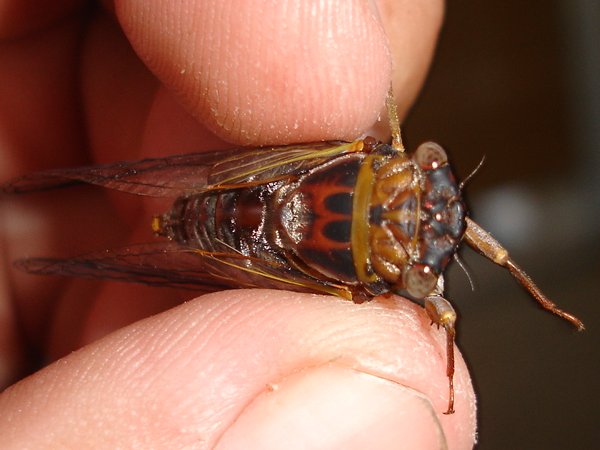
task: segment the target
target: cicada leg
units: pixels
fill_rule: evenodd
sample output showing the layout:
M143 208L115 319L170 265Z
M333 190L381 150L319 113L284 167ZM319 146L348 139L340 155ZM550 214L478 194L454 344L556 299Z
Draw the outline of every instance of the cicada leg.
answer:
M511 259L507 250L486 231L471 219L467 217L466 220L467 227L464 236L467 243L486 257L498 265L506 268L543 308L569 322L581 332L585 329L583 322L573 315L561 309L542 292L527 273L526 273Z
M439 295L435 295L424 298L424 305L427 313L433 323L444 328L446 332L446 352L447 366L446 371L449 382L449 390L448 409L444 414L454 414L454 374L455 370L454 355L455 329L455 324L457 316L454 309L448 300Z
M386 105L392 138L392 147L401 152L405 152L405 149L402 140L401 136L400 123L397 111L397 108L392 87L390 86L386 99Z

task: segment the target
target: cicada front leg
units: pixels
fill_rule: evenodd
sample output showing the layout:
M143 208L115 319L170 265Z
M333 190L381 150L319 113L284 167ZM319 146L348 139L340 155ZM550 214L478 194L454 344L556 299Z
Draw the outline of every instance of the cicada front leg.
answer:
M449 382L449 388L448 409L444 414L454 414L454 374L455 370L454 355L455 330L456 314L453 307L448 300L439 295L434 295L425 298L424 303L426 311L432 322L444 328L446 332L446 352L447 366L446 371Z
M439 294L435 294L424 298L424 305L427 313L433 323L444 328L446 332L446 352L447 366L446 371L449 382L449 388L448 409L444 414L454 414L454 374L455 370L454 355L454 347L456 331L455 330L455 324L457 316L455 311L450 302Z

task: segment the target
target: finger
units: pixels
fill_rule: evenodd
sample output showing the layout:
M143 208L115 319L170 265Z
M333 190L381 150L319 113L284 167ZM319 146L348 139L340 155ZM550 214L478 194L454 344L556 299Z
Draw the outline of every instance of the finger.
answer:
M130 326L73 354L11 388L0 397L0 433L7 448L29 447L34 448L94 446L107 447L180 448L193 445L202 448L339 448L397 448L400 442L416 443L409 448L441 448L444 440L449 448L472 448L474 435L474 396L464 363L458 358L456 380L456 415L443 416L447 400L443 336L430 328L422 309L406 301L357 305L330 297L272 291L245 290L215 293Z
M82 7L83 2L80 0L57 0L50 2L40 2L36 0L3 0L0 4L0 39L21 37L27 33L38 30L62 19Z
M339 138L351 140L371 126L378 118L390 83L391 61L385 33L376 10L371 3L362 0L318 2L246 2L192 1L164 4L159 8L153 3L136 0L116 1L117 14L129 38L139 55L168 87L176 92L190 113L217 135L233 143L248 145L287 143ZM385 22L391 27L417 19L411 31L419 31L419 36L432 46L440 23L433 23L434 32L415 30L419 25L428 28L432 15L416 15L411 8L397 11ZM393 53L400 58L404 77L422 79L424 71L422 59L400 46ZM414 98L417 82L413 84L408 97ZM422 72L419 76L412 75L416 69Z
M72 164L81 156L82 136L78 119L75 64L79 26L76 21L69 21L56 28L48 30L29 39L5 42L0 45L0 109L0 150L3 161L0 171L2 180L22 174L23 170L49 167L53 164Z
M91 156L98 161L111 161L138 156L140 139L151 96L158 83L137 58L115 23L104 14L99 13L93 17L88 17L90 23L83 43L78 40L82 25L74 23L56 30L49 30L37 39L17 41L3 47L10 71L0 73L6 77L0 90L6 88L0 112L4 142L7 163L0 168L9 172L4 179L38 169L85 164L89 143ZM18 305L19 322L28 341L45 358L69 351L78 346L81 336L74 333L82 330L86 312L94 307L93 284L56 277L37 277L12 269L12 261L23 257L42 256L68 257L100 249L122 246L131 233L126 218L140 215L141 202L127 202L125 215L119 203L102 192L91 189L72 189L3 199L2 229L6 236L5 256L13 297L6 296L6 301ZM1 316L14 324L16 317L7 315ZM80 296L84 285L88 296ZM151 239L149 230L143 241ZM97 149L109 149L103 155ZM2 329L11 330L8 322ZM14 352L19 355L19 349L13 345ZM81 128L88 133L85 140ZM79 294L77 302L71 300ZM80 89L84 100L79 99Z
M136 55L114 18L108 13L100 11L90 20L85 41L82 60L82 81L83 111L91 156L95 163L113 162L120 160L133 160L141 158L140 149L149 109L159 85L157 81Z
M78 117L78 102L76 88L76 65L80 25L77 18L65 20L53 27L49 27L29 36L5 40L0 45L0 182L36 169L82 163L82 134ZM3 197L0 204L0 228L2 232L2 255L6 276L0 279L0 290L5 294L0 297L0 327L3 331L0 337L0 347L5 358L1 363L0 386L24 370L20 354L25 344L19 340L32 342L44 333L52 300L48 284L14 278L11 269L13 259L35 249L54 246L56 239L47 239L58 231L59 217L53 214L52 203L44 202L17 205ZM25 14L21 18L29 17L26 12L34 14L32 2L19 3L3 1L0 10L0 34L13 33L4 28L14 14ZM35 21L48 12L44 6L38 5L41 9Z
M181 4L167 4L160 8L149 2L123 1L116 4L119 16L132 43L144 60L187 106L192 115L182 109L171 93L161 89L149 105L150 80L110 21L96 21L90 34L85 68L86 104L92 149L100 162L229 147L211 135L219 121L217 134L230 141L241 143L270 144L280 142L295 142L345 137L354 138L372 124L379 115L389 83L389 53L377 9L368 2L321 2L316 9L306 2L291 14L285 1L275 7L255 1L247 9L228 15L232 3L191 2L184 15ZM382 0L384 24L390 34L395 62L401 69L396 75L400 102L406 109L420 87L430 59L441 20L441 6L439 2L420 4L405 2L395 6ZM272 90L276 74L299 78L289 90L309 93L300 102L289 96L286 89ZM234 121L257 138L253 143L237 135L228 120ZM288 29L283 35L267 34L264 23L277 23L276 34ZM236 27L241 16L251 39L245 38ZM333 123L328 117L314 113L315 106L336 116ZM222 95L224 87L230 90L222 104L215 104L215 96ZM246 100L253 90L257 101L256 108ZM126 219L132 209L128 206L120 209ZM233 64L242 64L240 71L227 69ZM342 83L341 96L331 95L332 90L339 90ZM375 101L371 107L364 102L364 98ZM419 45L402 45L403 39ZM337 73L344 73L344 79L335 78ZM326 14L335 10L335 19ZM128 216L138 218L140 214L134 212ZM198 68L188 73L187 66ZM357 34L351 40L346 36L353 33ZM315 59L306 59L306 51ZM116 69L121 76L113 77ZM199 126L194 117L203 121Z

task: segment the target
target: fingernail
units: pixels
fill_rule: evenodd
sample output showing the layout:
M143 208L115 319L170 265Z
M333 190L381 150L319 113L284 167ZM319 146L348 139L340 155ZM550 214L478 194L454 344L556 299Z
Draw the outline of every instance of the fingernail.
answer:
M388 449L404 448L417 450L426 449L446 449L446 443L441 425L431 403L424 395L412 389L378 377L339 366L327 365L295 374L267 389L248 405L219 441L218 449L340 449L363 449L367 448Z

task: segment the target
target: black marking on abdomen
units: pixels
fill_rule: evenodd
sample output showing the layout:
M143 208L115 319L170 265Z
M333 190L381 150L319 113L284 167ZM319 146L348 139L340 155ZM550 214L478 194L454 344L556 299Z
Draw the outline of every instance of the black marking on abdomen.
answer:
M324 236L328 239L337 242L345 243L350 242L351 238L351 222L348 220L336 220L328 222L323 228L322 231Z
M325 200L325 205L326 209L334 213L351 216L353 208L353 197L349 193L343 192L333 194L329 195Z

